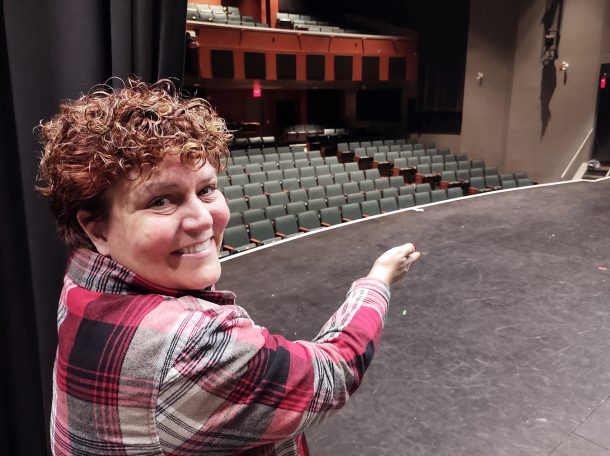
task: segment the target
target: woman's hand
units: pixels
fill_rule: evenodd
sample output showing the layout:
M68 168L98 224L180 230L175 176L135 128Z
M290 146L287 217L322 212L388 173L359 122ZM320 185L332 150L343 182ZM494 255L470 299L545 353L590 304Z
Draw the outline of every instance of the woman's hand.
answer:
M403 245L395 247L387 251L376 260L368 275L369 278L375 278L384 282L389 286L402 277L409 269L412 264L419 259L420 253L415 251L415 244L408 243Z

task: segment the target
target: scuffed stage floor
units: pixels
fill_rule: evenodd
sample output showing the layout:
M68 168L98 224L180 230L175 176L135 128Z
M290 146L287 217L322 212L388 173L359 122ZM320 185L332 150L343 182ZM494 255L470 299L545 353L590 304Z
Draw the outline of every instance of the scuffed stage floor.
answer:
M346 407L325 423L307 433L312 455L506 456L585 456L610 455L610 242L610 180L595 183L579 182L501 192L425 207L423 212L410 210L323 231L225 261L219 288L231 289L256 322L291 339L311 339L340 303L353 280L366 274L378 254L399 243L414 241L424 256L394 289L381 344L361 387Z

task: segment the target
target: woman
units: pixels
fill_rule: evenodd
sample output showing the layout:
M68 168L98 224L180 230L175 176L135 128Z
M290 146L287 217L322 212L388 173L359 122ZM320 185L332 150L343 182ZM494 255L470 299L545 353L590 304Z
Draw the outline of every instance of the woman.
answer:
M233 293L213 288L220 276L219 250L229 213L224 197L217 188L217 175L228 158L226 143L229 137L223 122L203 99L182 99L168 80L151 85L131 80L117 92L104 87L76 100L63 102L57 115L39 126L44 150L40 166L41 192L48 198L62 237L72 252L58 309L58 345L54 374L54 393L51 424L52 450L57 455L144 454L148 455L233 454L287 455L308 454L303 431L340 407L357 388L376 348L389 298L389 285L402 276L419 255L411 243L389 250L376 261L368 276L353 283L344 303L312 342L291 342L253 323L244 309L235 305Z

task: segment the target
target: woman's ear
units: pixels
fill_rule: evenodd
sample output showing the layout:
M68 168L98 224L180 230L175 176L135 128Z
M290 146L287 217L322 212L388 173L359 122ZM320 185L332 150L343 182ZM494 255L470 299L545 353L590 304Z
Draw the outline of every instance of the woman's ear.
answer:
M78 222L100 254L108 257L110 254L107 237L106 236L107 222L93 219L90 212L80 209L77 213L77 218Z

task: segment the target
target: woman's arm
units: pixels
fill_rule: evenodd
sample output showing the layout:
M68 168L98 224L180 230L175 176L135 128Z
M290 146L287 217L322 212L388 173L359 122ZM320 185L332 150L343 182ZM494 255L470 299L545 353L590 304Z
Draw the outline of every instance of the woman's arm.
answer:
M255 446L282 440L301 433L308 427L323 420L330 412L341 407L358 387L376 349L390 296L389 285L408 269L405 258L413 255L409 264L417 259L413 246L396 251L391 250L378 259L368 277L354 282L343 303L312 342L290 341L254 324L243 309L235 306L216 306L205 312L192 313L182 322L173 345L179 353L162 384L157 405L157 429L163 447L171 452L190 447L208 448L230 452L236 452Z

